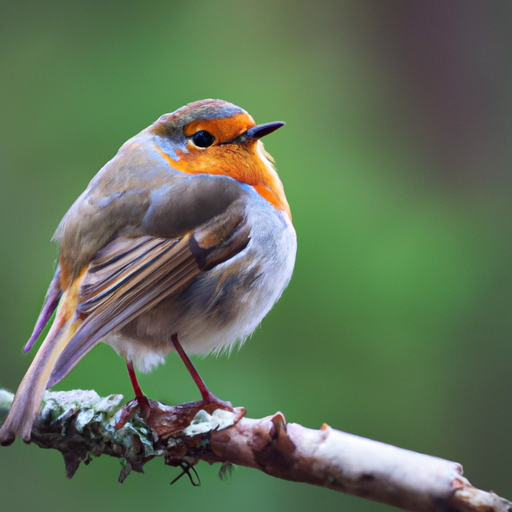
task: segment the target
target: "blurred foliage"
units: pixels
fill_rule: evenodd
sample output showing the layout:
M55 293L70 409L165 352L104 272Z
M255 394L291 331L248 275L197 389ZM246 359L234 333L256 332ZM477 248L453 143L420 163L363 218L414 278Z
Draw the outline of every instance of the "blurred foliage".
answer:
M217 396L246 407L253 418L282 410L289 420L317 428L324 422L343 430L461 462L473 484L512 498L512 409L512 334L511 200L512 72L511 3L443 0L424 2L363 0L186 2L10 1L0 2L0 227L3 247L0 253L0 323L3 332L0 385L15 390L32 358L21 354L50 280L57 249L49 240L61 217L93 176L124 141L160 116L198 98L219 97L244 107L259 123L284 119L288 125L265 141L276 162L292 208L299 244L296 272L282 299L241 351L229 357L198 359L198 369ZM119 486L117 461L99 458L67 482L59 455L19 443L0 451L0 501L4 510L105 510L175 509L272 510L386 510L383 506L300 484L278 481L239 467L228 485L216 479L217 467L199 466L202 487L194 488L184 479L169 489L175 472L154 462ZM109 347L101 344L87 356L56 389L91 388L101 394L132 393L123 363ZM171 355L166 365L139 380L151 397L173 403L197 398L197 392L181 363Z

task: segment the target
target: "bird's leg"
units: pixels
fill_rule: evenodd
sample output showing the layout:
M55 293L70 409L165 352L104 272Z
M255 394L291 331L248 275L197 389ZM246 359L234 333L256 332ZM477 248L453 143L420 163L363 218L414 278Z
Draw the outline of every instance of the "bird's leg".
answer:
M235 423L245 414L245 408L234 409L230 403L221 400L211 393L186 354L178 340L176 333L170 337L176 351L184 363L199 389L203 400L173 406L169 406L149 399L143 394L136 377L132 360L127 360L126 364L135 395L134 399L125 404L115 426L116 430L122 428L132 417L138 408L145 421L158 436L168 436L184 430L192 421L199 411L204 410L212 415L216 409L223 409L235 413Z
M139 405L140 411L143 417L147 417L150 408L148 399L143 393L137 380L132 360L127 360L126 363L131 383L134 390L136 399Z
M182 347L177 338L177 334L173 334L171 337L172 342L178 354L184 363L186 367L200 391L203 400L208 400L209 398L214 396L209 390L202 379L187 355L184 351Z
M177 334L174 334L170 337L176 351L184 363L186 367L200 391L202 398L202 405L216 405L220 408L233 410L231 403L223 401L218 398L209 390L180 344L178 340Z

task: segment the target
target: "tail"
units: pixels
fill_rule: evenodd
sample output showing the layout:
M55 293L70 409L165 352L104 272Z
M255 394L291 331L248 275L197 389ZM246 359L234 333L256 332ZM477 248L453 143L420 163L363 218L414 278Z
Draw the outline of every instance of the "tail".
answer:
M41 402L52 371L59 357L72 338L73 334L82 322L81 318L75 315L75 310L77 302L77 286L71 286L62 296L55 319L50 330L20 385L16 394L9 413L0 431L0 445L10 445L14 440L16 435L21 436L25 442L30 442L32 427L39 413Z
M25 346L23 350L25 353L31 350L32 347L39 337L41 333L50 319L58 304L62 293L60 278L61 274L60 265L57 265L56 271L48 289L42 309L40 313L32 334Z

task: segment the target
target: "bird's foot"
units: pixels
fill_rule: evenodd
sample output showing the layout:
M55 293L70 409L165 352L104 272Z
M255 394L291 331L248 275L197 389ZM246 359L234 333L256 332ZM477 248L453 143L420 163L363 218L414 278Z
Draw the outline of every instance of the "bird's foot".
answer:
M200 411L206 411L211 417L217 409L222 409L233 413L232 420L232 424L235 424L245 415L246 411L243 407L233 408L229 402L222 401L213 395L205 399L172 406L149 400L150 406L150 413L147 422L159 439L167 439L171 437L179 437L187 427L189 427Z
M227 410L232 412L234 410L231 403L226 401L221 400L208 390L207 389L207 393L202 400L195 402L191 402L191 404L197 404L198 410L202 409L211 414L216 410L219 409Z
M222 401L210 392L206 397L201 400L192 402L171 406L149 399L144 396L144 400L141 404L141 397L137 397L125 404L115 425L116 430L123 428L128 421L139 411L142 417L149 427L157 434L159 438L166 438L177 435L189 426L198 413L203 410L212 415L217 409L221 409L235 413L234 422L236 423L239 419L245 415L245 408L233 408L230 402Z
M151 409L150 400L144 395L140 395L131 400L125 404L121 411L119 418L115 425L115 429L118 430L124 427L126 423L132 419L138 410L142 418L147 423L151 413Z

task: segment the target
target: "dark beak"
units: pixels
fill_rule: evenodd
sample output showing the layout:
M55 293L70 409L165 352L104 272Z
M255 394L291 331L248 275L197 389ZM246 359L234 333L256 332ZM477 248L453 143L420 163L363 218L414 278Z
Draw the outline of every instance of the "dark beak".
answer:
M255 127L248 129L245 135L245 139L259 139L273 132L284 125L286 123L279 121L273 122L255 126Z

